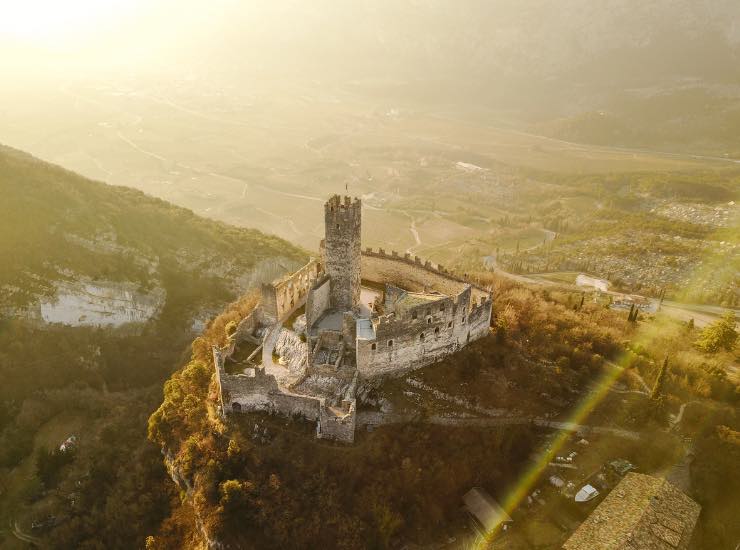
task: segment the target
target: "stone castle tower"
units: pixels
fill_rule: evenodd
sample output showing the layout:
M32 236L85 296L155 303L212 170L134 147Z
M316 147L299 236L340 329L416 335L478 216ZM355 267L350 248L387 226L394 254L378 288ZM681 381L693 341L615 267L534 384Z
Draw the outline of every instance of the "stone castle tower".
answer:
M325 271L331 281L330 294L331 306L341 311L351 310L358 306L360 298L361 280L361 203L360 199L345 196L343 201L339 195L333 195L325 205L325 226L324 257Z

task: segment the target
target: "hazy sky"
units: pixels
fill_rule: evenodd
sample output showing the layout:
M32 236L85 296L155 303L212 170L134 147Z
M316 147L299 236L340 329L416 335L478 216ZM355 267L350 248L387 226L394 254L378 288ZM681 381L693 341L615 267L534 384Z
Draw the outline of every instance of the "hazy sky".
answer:
M544 81L553 75L572 81L593 73L599 78L667 72L678 77L736 76L740 68L740 2L734 0L412 0L0 0L0 67L7 79L46 75L71 77L132 70L140 73L170 69L181 72L210 70L271 71L282 76L299 75L320 78L404 78L486 80L487 84L522 75Z

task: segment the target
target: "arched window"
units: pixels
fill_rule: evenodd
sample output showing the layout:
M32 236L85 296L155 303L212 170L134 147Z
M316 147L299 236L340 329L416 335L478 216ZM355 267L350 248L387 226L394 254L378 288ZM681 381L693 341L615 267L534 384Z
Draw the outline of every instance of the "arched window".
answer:
M440 331L439 327L436 327L434 331L435 332L435 336L439 336Z
M393 344L394 342L391 338L389 341L388 339L388 344L387 344L389 348L393 347Z
M433 318L429 317L427 319L427 324L431 324L432 323L432 319Z
M235 402L232 404L232 408L233 412L237 412L237 413L241 412L241 404L237 402Z
M452 328L453 323L451 322L448 323L448 328Z
M376 350L377 346L376 342L371 344L371 349L374 350Z
M422 341L422 343L425 339L425 334L422 332L420 335L420 341Z

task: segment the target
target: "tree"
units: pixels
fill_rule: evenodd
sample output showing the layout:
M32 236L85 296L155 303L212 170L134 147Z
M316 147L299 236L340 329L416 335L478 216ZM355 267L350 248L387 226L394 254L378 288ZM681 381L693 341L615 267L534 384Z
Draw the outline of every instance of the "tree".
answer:
M707 353L715 353L723 349L730 352L734 349L738 336L734 311L727 311L720 320L706 327L702 332L699 338L695 343L696 347L700 350Z
M662 390L664 382L668 367L668 356L666 356L661 367L659 371L650 396L651 400L655 401L659 399L662 395Z

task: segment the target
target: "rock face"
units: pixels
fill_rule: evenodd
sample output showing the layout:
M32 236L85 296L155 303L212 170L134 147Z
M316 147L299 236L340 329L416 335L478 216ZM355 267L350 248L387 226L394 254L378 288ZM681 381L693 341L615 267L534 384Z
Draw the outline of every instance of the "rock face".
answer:
M59 283L55 297L43 298L39 301L40 316L43 321L49 323L59 323L71 326L98 326L117 327L130 323L145 323L157 315L165 303L166 293L163 288L157 288L147 293L140 292L133 283L91 282Z

